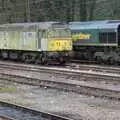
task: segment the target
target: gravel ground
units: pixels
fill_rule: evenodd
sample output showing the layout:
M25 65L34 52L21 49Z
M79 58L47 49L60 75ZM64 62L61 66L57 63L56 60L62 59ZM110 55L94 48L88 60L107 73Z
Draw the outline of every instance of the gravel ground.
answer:
M4 100L8 101L29 107L46 112L54 113L59 115L63 115L78 120L82 117L83 118L86 120L120 120L120 101L116 101L99 98L96 98L92 96L86 96L71 92L59 91L54 89L42 88L24 85L17 84L7 83L0 81L0 87L5 89L2 92L1 89L0 90L0 100ZM10 89L8 89L8 84Z

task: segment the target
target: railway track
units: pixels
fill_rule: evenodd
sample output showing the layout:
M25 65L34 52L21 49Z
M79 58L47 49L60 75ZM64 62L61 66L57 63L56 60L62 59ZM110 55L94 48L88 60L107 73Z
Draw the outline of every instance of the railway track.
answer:
M0 62L0 69L12 69L30 71L41 72L45 70L47 73L47 69L50 73L50 69L51 70L57 73L57 71L62 72L64 71L66 75L68 72L68 74L71 73L80 73L80 69L81 71L81 73L90 74L94 74L94 73L98 75L100 75L100 72L104 73L101 75L107 76L105 75L110 76L119 77L120 69L119 67L106 67L97 65L93 65L77 64L71 64L73 63L68 64L65 66L54 66L56 67L50 66L42 66L27 64L28 65L24 64L18 64L11 62ZM88 72L86 73L86 69ZM96 73L94 72L98 72ZM79 71L76 71L77 70Z
M87 63L86 65L86 62L79 62L75 60L75 61L72 62L71 60L71 63L68 64L68 66L70 66L75 69L84 70L90 70L94 71L99 72L111 73L120 74L120 67L119 66L111 65L101 65L94 63Z
M0 120L31 120L29 119L34 120L72 120L72 119L56 115L50 114L51 113L46 113L31 109L32 108L27 108L23 106L17 105L15 104L2 101L0 101L0 114L3 114L0 116Z
M21 84L25 84L29 85L40 86L47 88L51 88L63 90L67 91L74 92L87 95L91 95L97 97L106 97L110 99L113 99L120 100L120 92L115 90L100 88L84 85L75 84L73 83L74 84L70 83L65 83L65 81L63 82L58 81L42 80L34 78L26 77L15 75L2 74L1 76L0 74L0 79L9 81Z
M53 67L54 68L48 67L39 66L29 65L19 64L9 63L5 63L7 64L0 63L0 79L7 81L16 82L16 83L32 85L38 86L47 87L64 90L76 92L82 94L91 95L99 97L106 97L111 99L115 99L119 100L120 98L120 90L118 85L118 89L116 89L116 84L120 84L120 75L118 74L112 74L106 73L94 72L82 71L73 69ZM53 79L41 79L41 76L36 76L40 74L38 73L43 73L56 74L58 75L70 77L70 76L75 77L75 79L63 80L57 78ZM104 86L104 83L100 85L98 82L96 86L96 83L92 84L94 81L100 82L102 81L106 82L107 80L107 84L108 85ZM113 88L110 87L108 83L115 84ZM31 72L35 74L37 73L37 75L34 76L28 73ZM27 77L24 73L25 70L27 73ZM84 76L84 80L81 80L80 78L83 78ZM83 83L83 81L87 81L87 82ZM89 84L87 83L89 81L90 81ZM20 72L21 70L22 72L22 73ZM15 72L16 70L16 74ZM79 77L79 80L78 79Z
M114 74L120 74L120 67L111 66L95 65L82 64L78 63L80 64L76 63L69 63L64 66L61 66L57 65L53 68L58 67L57 68L59 67L59 72L61 68L62 71L62 68L66 68L71 70L73 74L74 70L78 70L85 71L83 70L87 71L85 70L89 71L88 73L88 75L90 71L97 72L104 72L105 74L108 73L110 74L111 72L114 77L113 73ZM17 69L25 70L29 71L27 70L39 72L42 70L42 71L45 70L51 70L51 66L52 68L53 66L54 65L46 66L42 66L30 64L25 65L27 64L20 64L22 63L17 64L12 62L1 62L0 60L0 69L4 68ZM55 69L52 69L52 71L53 70Z
M0 116L0 120L16 120L14 119L13 119L7 116Z
M28 77L25 75L19 75L19 72L18 75L11 73L5 73L0 72L0 79L3 80L7 81L12 82L23 84L33 85L38 86L53 88L63 90L75 92L82 94L95 96L100 97L106 97L111 99L115 99L119 100L120 98L120 91L115 89L106 88L95 86L90 85L82 84L78 81L72 80L67 81L65 80L61 80L53 79L55 80L46 79L42 80L44 79L32 77L32 75Z
M55 67L51 66L41 66L26 64L28 65L24 64L19 64L8 62L0 62L0 70L5 70L3 69L10 70L21 70L29 72L42 73L46 72L47 73L51 73L65 75L80 76L84 76L84 78L87 74L87 77L91 78L95 78L96 80L100 80L100 78L102 82L102 78L104 80L108 80L110 83L110 81L113 82L120 82L120 75L116 73L120 72L120 68L99 67L100 66L96 67L98 66L81 65L71 64L64 67L63 65L62 67L60 66ZM113 72L114 73L109 72L105 72L95 71L91 69L102 69L106 70L104 69L111 70L116 70L118 71L115 73Z

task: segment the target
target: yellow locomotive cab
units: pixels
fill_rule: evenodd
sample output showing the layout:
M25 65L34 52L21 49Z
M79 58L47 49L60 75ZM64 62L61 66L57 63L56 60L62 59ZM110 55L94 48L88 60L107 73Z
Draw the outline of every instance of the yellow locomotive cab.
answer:
M48 32L48 51L72 51L72 42L71 31L68 29L63 29L53 28L55 29L50 29Z

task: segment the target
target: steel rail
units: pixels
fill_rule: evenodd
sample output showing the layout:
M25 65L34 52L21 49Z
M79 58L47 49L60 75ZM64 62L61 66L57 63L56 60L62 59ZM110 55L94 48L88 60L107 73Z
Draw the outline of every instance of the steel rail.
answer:
M65 81L60 81L56 80L50 81L52 80L42 80L38 78L37 80L37 78L27 77L19 75L15 75L3 73L1 74L0 72L0 79L3 80L17 83L21 84L25 84L35 86L41 86L47 88L52 88L62 90L73 92L74 92L87 95L98 97L103 97L111 99L120 100L120 91L109 89L102 88L100 87L96 87L85 85L78 84Z
M89 70L99 72L111 73L120 74L120 67L111 66L111 65L108 66L104 65L106 66L100 65L87 64L83 63L85 64L79 63L74 63L76 62L72 63L68 63L67 65L74 69L81 70Z
M77 75L79 76L84 75L82 76L88 75L90 77L94 77L95 75L96 80L98 79L102 79L111 81L115 81L120 82L120 76L119 74L111 73L98 72L90 70L82 70L84 69L84 65L82 66L78 69L77 70L74 66L74 68L70 66L70 68L63 67L57 66L58 67L44 66L37 66L26 64L28 65L22 64L16 64L4 63L6 64L2 63L2 65L0 62L0 70L6 69L13 70L11 69L17 70L21 70L35 72L41 73L39 72L53 73L57 74L70 75L76 76ZM88 67L91 69L92 69L92 66ZM117 70L120 71L120 69ZM103 69L105 69L104 67Z
M0 120L16 120L7 116L0 116Z
M49 113L47 113L32 109L33 108L26 107L12 103L3 101L0 100L0 106L4 107L8 107L8 108L20 111L23 113L28 113L32 115L40 117L38 120L42 120L40 119L45 120L43 119L48 120L72 120L72 119L65 117L61 117L63 116L56 115ZM12 119L13 120L12 117L11 119L4 119L7 120L11 120Z
M78 83L80 84L75 83L74 80L72 81L67 80L69 81L51 80L42 80L39 78L27 77L24 75L16 75L8 72L7 74L7 68L9 71L14 70L20 70L36 72L41 73L39 72L48 73L65 75L69 75L81 77L85 77L87 76L86 80L92 81L93 78L93 81L105 81L114 83L120 83L120 75L116 74L112 74L96 72L83 71L71 69L56 67L50 68L52 67L45 67L39 66L16 64L0 64L0 70L1 68L0 74L0 78L4 80L15 82L22 84L28 84L33 85L50 87L52 88L59 89L76 92L84 94L96 96L101 97L107 97L113 99L120 99L120 91L110 89L106 89L98 87L96 87L85 85Z

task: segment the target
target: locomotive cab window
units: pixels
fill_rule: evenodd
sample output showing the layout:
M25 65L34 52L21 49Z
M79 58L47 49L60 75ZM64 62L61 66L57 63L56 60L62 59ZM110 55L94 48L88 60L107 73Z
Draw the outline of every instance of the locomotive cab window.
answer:
M108 35L108 43L116 43L116 32L109 32Z
M100 43L116 43L116 32L103 32L99 33L99 39Z
M71 37L71 31L69 29L55 28L53 29L49 29L48 32L48 37L52 38L61 37Z
M107 43L107 33L103 32L102 32L100 33L99 34L99 39L100 43Z

